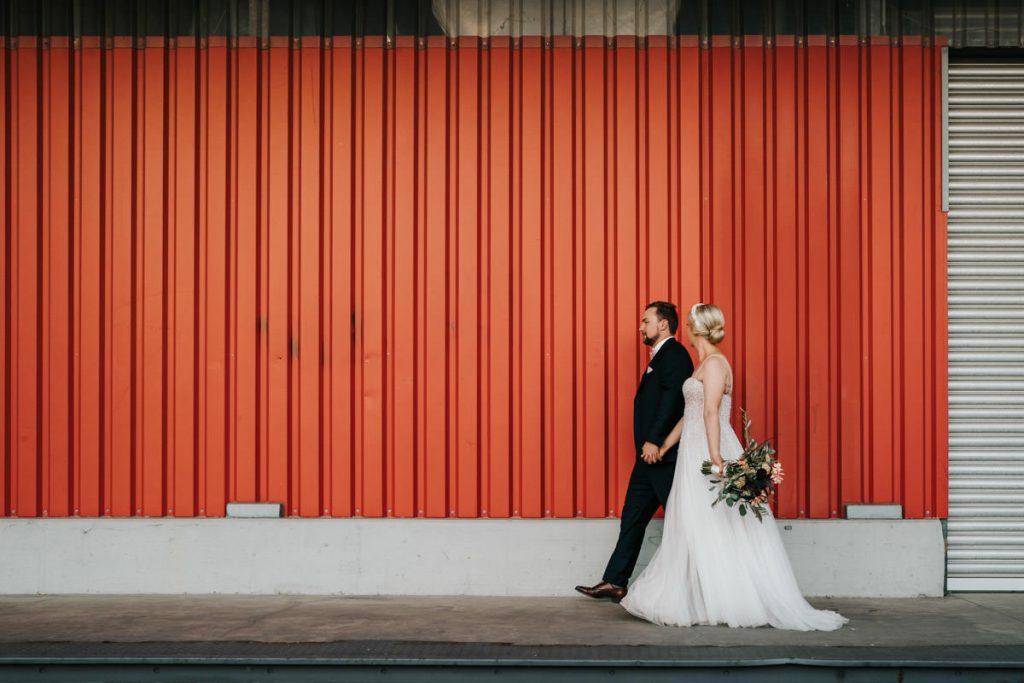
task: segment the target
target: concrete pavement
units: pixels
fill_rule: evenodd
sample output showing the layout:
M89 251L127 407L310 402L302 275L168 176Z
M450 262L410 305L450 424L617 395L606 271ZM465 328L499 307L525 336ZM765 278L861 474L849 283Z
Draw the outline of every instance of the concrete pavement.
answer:
M16 644L35 643L323 643L347 641L399 641L433 643L491 643L518 646L698 646L727 648L753 646L843 647L1004 646L1024 648L1024 594L1002 594L961 594L938 598L906 599L813 599L814 606L838 610L852 620L841 630L829 633L784 631L771 628L735 629L724 627L663 628L634 618L616 604L579 597L556 598L267 596L208 595L156 596L0 596L0 654L14 650Z

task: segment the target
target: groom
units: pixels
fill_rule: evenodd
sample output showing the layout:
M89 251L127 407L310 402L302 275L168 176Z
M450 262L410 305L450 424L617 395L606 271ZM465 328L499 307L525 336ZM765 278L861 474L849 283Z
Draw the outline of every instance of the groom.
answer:
M604 574L602 582L592 587L576 586L577 591L592 598L609 598L617 602L626 595L628 582L636 564L647 526L657 509L667 503L675 469L676 449L671 449L661 457L659 451L661 445L683 414L682 383L693 373L693 364L687 351L674 337L679 321L677 309L672 303L657 301L648 305L644 312L639 330L644 344L650 347L651 359L641 379L634 401L634 440L637 455L628 486L622 512L619 537Z

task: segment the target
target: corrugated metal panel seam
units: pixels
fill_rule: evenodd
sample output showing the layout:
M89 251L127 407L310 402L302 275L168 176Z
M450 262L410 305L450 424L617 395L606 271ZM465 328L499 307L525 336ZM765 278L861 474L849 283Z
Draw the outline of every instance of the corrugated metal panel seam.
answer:
M748 407L759 435L774 437L789 475L777 505L781 517L841 515L843 502L901 502L909 518L946 515L946 233L940 201L939 50L917 46L636 47L595 37L578 51L570 38L521 42L521 49L417 48L413 39L311 46L112 49L87 46L1 49L3 222L4 458L0 511L9 516L222 515L226 500L280 500L294 516L602 517L617 512L629 473L632 395L645 360L634 329L642 305L653 298L714 301L725 309L737 379L737 405Z

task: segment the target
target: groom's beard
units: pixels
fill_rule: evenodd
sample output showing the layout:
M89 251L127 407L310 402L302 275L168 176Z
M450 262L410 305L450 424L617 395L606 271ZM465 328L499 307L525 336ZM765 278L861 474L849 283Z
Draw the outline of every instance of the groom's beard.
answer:
M645 335L643 335L643 343L648 346L652 346L656 343L656 338L652 338L648 337Z

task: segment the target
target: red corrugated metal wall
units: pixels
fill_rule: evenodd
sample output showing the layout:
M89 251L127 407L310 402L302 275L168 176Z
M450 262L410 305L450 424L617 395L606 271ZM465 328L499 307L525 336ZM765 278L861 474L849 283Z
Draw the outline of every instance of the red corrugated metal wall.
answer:
M285 42L270 45L209 43L83 39L79 46L23 39L0 50L3 328L3 461L0 510L5 516L222 516L226 501L279 501L301 516L602 517L617 513L631 465L631 399L645 359L635 328L643 304L654 298L715 302L725 309L739 405L749 408L757 434L774 437L788 474L777 505L782 517L841 516L843 502L900 502L909 517L946 516L946 221L940 210L940 51L916 45L670 45L666 38L573 41L566 36L545 47L539 39L415 43L413 38Z

